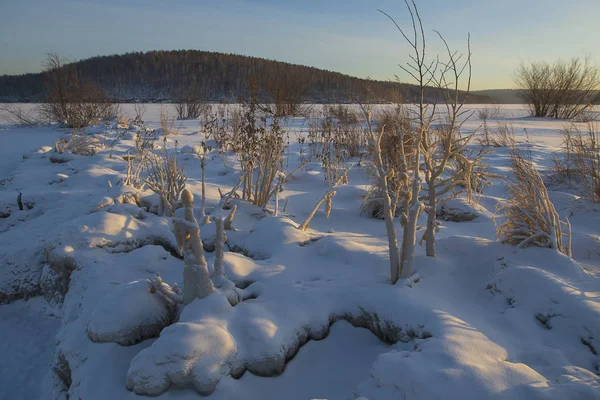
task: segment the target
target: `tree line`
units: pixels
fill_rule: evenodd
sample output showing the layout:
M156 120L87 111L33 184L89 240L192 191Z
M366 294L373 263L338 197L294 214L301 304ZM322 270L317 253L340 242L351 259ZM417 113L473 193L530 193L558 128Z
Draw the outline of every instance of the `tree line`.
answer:
M317 68L246 56L194 50L134 52L120 55L99 56L67 64L76 69L81 81L96 85L112 100L121 102L142 101L153 102L176 101L183 96L200 96L206 101L235 101L250 95L253 82L258 86L260 100L266 102L276 102L283 97L301 97L303 101L319 103L345 103L365 100L365 93L369 93L369 100L380 102L397 102L402 99L406 102L416 101L419 91L415 85L358 78ZM47 72L42 73L0 76L0 102L41 102L48 98ZM491 98L472 94L469 102L478 103L490 102ZM426 91L426 100L439 95L434 87Z

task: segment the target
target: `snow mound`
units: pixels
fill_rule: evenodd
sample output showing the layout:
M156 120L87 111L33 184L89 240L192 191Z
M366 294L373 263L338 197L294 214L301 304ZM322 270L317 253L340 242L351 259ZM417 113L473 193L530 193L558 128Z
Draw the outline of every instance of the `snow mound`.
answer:
M111 252L128 252L148 244L159 244L169 250L175 251L176 245L167 218L149 217L143 220L139 220L129 215L118 214L106 212L97 212L77 218L57 228L52 245L58 246L67 244L75 248L104 248Z
M386 258L388 253L388 249L384 247L375 249L371 246L357 242L348 238L336 236L328 236L317 241L315 247L321 256L330 258L338 261L342 261L346 264L363 265L369 265L380 264L384 267L387 263Z
M459 198L457 199L451 199L444 202L437 207L436 217L444 221L457 222L466 222L471 221L485 214L481 206L470 204L465 199Z
M225 252L224 257L224 265L226 276L230 279L239 287L247 287L252 283L280 273L284 271L285 267L281 265L263 265L259 264L255 261L240 254L231 252Z
M292 244L303 245L311 239L309 235L297 229L298 225L293 221L286 217L268 217L261 220L255 225L248 235L241 236L228 234L228 242L231 249L237 252L242 252L254 259L259 260L263 260L268 259L282 252L288 245Z
M345 320L355 326L367 328L385 343L406 342L425 339L431 336L422 325L404 327L357 306L348 307L348 303L356 305L365 294L353 293L342 299L338 294L327 294L290 287L277 288L271 285L262 290L255 299L243 301L233 308L223 293L217 292L203 299L196 299L184 309L178 322L164 329L157 341L142 351L132 360L127 376L127 388L137 394L150 395L160 395L173 386L181 388L192 387L204 395L209 395L224 376L240 377L246 370L258 376L277 376L284 371L286 363L295 356L299 348L310 340L321 340L327 336L331 327L336 321ZM288 297L292 292L294 301Z
M379 356L371 371L371 378L358 385L357 394L373 400L403 398L416 398L426 400L433 400L445 398L484 399L492 398L505 399L521 398L525 399L589 399L596 398L600 384L591 372L577 368L563 369L555 376L544 376L524 363L510 361L507 351L464 321L449 315L441 316L448 324L443 338L437 338L420 343L417 351L398 351L386 353Z
M91 315L87 330L88 337L95 342L114 342L125 346L135 344L145 339L158 336L164 327L168 326L175 316L175 307L158 293L151 293L151 284L149 280L142 280L129 283L119 287L102 298L95 307Z
M227 329L222 327L218 324L208 321L203 323L180 322L171 326L163 331L159 340L161 345L151 345L151 351L142 351L132 360L127 377L127 389L134 390L137 394L154 395L159 395L166 391L172 384L181 387L193 387L201 394L208 395L213 391L219 379L221 374L228 372L228 366L236 363L235 359L237 344ZM191 303L209 309L213 308L222 309L230 305L224 296L212 295L201 302L197 301Z

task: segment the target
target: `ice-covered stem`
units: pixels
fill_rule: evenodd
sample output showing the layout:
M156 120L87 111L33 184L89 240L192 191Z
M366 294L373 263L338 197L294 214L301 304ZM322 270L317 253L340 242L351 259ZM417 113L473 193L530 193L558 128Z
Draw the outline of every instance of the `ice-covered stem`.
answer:
M234 205L224 222L224 229L227 230L233 230L232 224L237 210L237 205Z
M343 182L347 182L347 174L354 164L352 164L347 168L346 168L335 183L331 185L328 191L320 201L316 205L307 218L299 227L298 229L304 232L306 231L308 227L310 222L316 213L318 209L323 202L328 201L328 212L326 212L328 218L331 210L331 198L336 195L336 191L334 190L339 184Z
M303 161L301 165L291 172L284 177L284 180L286 180L292 177L294 174L308 165L308 161L306 160L304 161Z
M400 268L400 261L397 234L393 219L393 211L388 189L388 179L393 176L394 171L386 172L384 169L384 165L381 152L381 140L385 131L385 127L383 127L380 133L376 135L372 128L371 119L371 112L365 108L363 110L367 120L367 128L368 138L374 151L375 166L377 171L379 186L382 192L384 211L384 216L386 227L390 260L390 276L392 284L395 284L399 278Z
M238 182L228 194L222 199L221 203L221 207L224 208L227 206L232 197L244 181L244 176L241 176Z
M180 289L175 285L171 286L164 282L158 273L155 279L150 279L151 283L151 291L157 292L162 294L165 298L175 303L183 303L183 297Z
M183 294L183 302L185 306L196 298L202 298L207 296L214 292L214 287L209 275L208 269L200 236L200 229L193 213L193 195L189 190L185 189L182 193L182 201L184 208L184 214L185 220L175 220L175 234L177 241L180 254L183 255L185 264L183 278L184 285Z
M215 252L215 256L213 272L213 282L216 287L221 287L224 276L224 243L226 239L224 231L224 223L222 217L213 217L212 219L216 226Z
M200 160L201 172L202 197L201 202L201 213L203 220L206 215L206 198L205 183L205 179L206 157L207 153L211 151L211 147L207 143L206 131L205 134L205 139L201 142L201 146L202 152L198 151L196 153Z
M201 207L201 213L202 217L206 216L206 200L205 179L205 159L204 156L201 160L201 188L202 192Z
M281 190L284 179L285 181L285 176L283 173L279 172L277 175L276 180L277 178L277 183L275 189L275 203L274 216L278 217L279 211L279 194Z
M125 185L131 185L133 182L133 162L135 158L136 157L128 153L122 158L127 162L127 169L126 176Z
M193 211L194 207L194 198L192 192L185 188L182 192L181 197L182 203L184 207L184 219L197 225L198 224Z
M220 217L214 217L211 219L215 222L216 228L215 253L215 257L212 280L215 287L219 289L221 292L225 293L230 305L234 306L239 303L240 297L234 283L225 276L224 265L224 244L226 240L223 219Z
M565 224L567 228L567 233L566 231L565 235L567 238L566 254L567 256L572 257L572 227L569 218L566 218Z
M400 278L407 278L411 276L413 272L413 268L416 242L418 217L425 208L424 204L418 200L418 193L420 192L421 182L418 176L414 176L412 183L412 196L409 203L408 209L401 217L401 221L404 228L402 245L400 271Z
M332 190L330 190L330 191L326 193L324 197L317 203L309 215L304 222L300 225L299 230L304 232L306 231L308 227L310 222L316 213L321 204L332 197L336 195L336 191Z

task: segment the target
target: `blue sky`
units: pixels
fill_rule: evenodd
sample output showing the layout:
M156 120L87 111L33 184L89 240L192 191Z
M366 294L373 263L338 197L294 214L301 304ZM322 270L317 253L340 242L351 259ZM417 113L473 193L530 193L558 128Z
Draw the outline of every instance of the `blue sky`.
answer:
M397 73L404 82L410 80L396 65L408 61L408 49L391 23L376 10L381 8L396 18L402 27L409 27L408 15L402 0L167 0L0 0L0 74L9 74L40 71L46 52L52 52L75 60L92 56L158 49L198 49L243 54L309 65L363 77L392 80ZM432 29L440 30L454 49L465 49L467 33L471 32L473 59L473 85L475 89L512 87L512 73L521 60L526 61L589 56L600 64L600 0L417 0L432 53L442 51Z

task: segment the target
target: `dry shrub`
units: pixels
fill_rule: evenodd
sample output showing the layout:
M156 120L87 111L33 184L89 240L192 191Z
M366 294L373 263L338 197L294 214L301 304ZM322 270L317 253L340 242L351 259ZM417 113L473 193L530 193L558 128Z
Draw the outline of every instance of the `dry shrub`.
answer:
M490 130L486 124L484 124L483 131L483 136L479 136L479 144L486 146L499 147L506 147L511 148L515 146L516 142L515 136L514 129L511 123L498 123L495 129Z
M363 128L358 118L349 106L341 105L322 107L322 118L310 118L308 130L308 138L309 160L316 159L321 161L325 179L331 186L338 179L346 161L350 158L361 158L366 150L366 139ZM300 144L304 145L304 139Z
M183 165L179 164L177 158L177 145L171 156L166 147L166 138L163 139L163 148L159 154L148 154L147 163L147 170L148 176L144 183L160 197L160 204L158 212L159 215L173 216L178 202L182 192L185 188L187 177Z
M240 138L240 124L241 118L239 108L225 104L220 104L216 106L208 108L201 118L201 126L206 136L213 139L216 145L216 149L220 154L225 167L227 167L227 153L229 149L238 152L242 149L237 146L242 144Z
M10 124L14 126L23 127L34 127L42 125L45 122L40 118L38 110L35 109L25 110L23 106L14 104L5 103L0 105L0 112L4 119Z
M563 158L554 158L554 169L558 180L563 183L574 183L580 185L582 190L582 194L590 200L596 202L600 202L600 133L597 123L590 122L584 131L577 124L572 124L564 127L561 131L564 139L563 144Z
M324 116L326 117L335 118L339 123L344 124L355 124L359 123L359 119L358 114L352 111L348 105L339 104L337 105L330 105L324 107Z
M117 116L117 126L121 128L129 128L130 124L131 126L131 122L130 119L125 115L121 114Z
M323 111L324 117L322 124L322 129L332 129L333 139L340 148L344 149L349 157L360 157L365 144L365 137L358 115L347 105L337 105L333 106L325 106Z
M489 119L495 119L504 117L504 113L502 109L496 104L490 104L492 105L487 105L477 111L478 118L485 121Z
M571 256L571 228L568 218L564 223L560 218L553 204L549 198L547 189L540 175L531 161L525 160L517 150L513 149L511 156L512 160L512 167L515 174L515 181L508 184L508 198L497 210L504 218L502 223L496 225L496 232L500 242L516 245L521 248L533 245L540 247L546 247L555 249L567 255ZM566 237L566 244L562 241Z
M122 158L128 163L127 174L125 182L126 185L132 185L137 188L141 188L142 184L140 179L140 175L142 171L146 166L149 157L153 156L152 151L154 148L154 143L156 139L154 132L150 130L144 129L137 133L135 139L135 153L132 155L128 154Z
M268 118L260 113L256 88L254 82L250 97L242 105L239 134L233 138L236 143L232 146L238 150L243 179L242 190L242 199L251 202L258 207L265 207L274 194L273 183L278 171L283 167L284 132L280 125L278 117Z
M161 132L163 136L166 136L177 133L177 129L175 127L175 119L174 117L170 117L169 112L163 109L161 111L160 120L161 128Z
M577 116L576 120L582 122L592 122L600 120L600 111L596 110L591 107L583 111Z
M66 151L76 155L90 156L97 153L97 148L101 146L100 140L90 135L86 135L84 131L74 129L69 139L63 138L56 141L55 140L54 151L60 154L64 153Z
M134 105L135 118L134 116L133 122L134 124L143 125L144 123L143 117L147 111L147 106L144 104L138 103Z
M264 207L268 204L270 199L274 194L273 184L278 172L283 168L283 151L284 147L283 132L278 118L273 118L271 124L261 131L260 142L257 160L257 171L253 199L253 203L260 207Z

